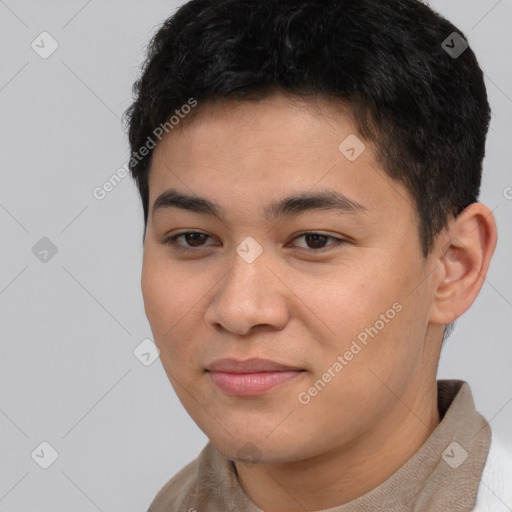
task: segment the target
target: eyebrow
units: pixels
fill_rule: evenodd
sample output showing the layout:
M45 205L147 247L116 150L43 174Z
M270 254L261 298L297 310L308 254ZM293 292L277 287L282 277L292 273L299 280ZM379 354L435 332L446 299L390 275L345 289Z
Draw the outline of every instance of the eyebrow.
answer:
M311 211L322 210L333 210L339 213L350 214L368 211L364 206L339 192L331 190L324 190L311 193L306 192L286 197L278 201L270 201L263 210L264 217L270 221L276 221L284 217L295 216ZM223 221L225 220L225 212L220 206L206 198L182 193L174 189L169 189L161 194L154 202L152 209L153 216L158 212L173 208L183 209L191 212L213 216Z

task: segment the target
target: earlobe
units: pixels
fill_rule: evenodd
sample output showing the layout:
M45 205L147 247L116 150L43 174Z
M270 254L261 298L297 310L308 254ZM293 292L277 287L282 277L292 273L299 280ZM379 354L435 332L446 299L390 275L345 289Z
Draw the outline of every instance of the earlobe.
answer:
M439 274L439 280L434 283L435 287L430 319L430 323L448 324L463 314L475 300L483 284L496 246L497 236L496 223L491 210L485 205L481 203L473 203L452 220L438 242L443 245L443 249L439 251L438 262L442 270Z

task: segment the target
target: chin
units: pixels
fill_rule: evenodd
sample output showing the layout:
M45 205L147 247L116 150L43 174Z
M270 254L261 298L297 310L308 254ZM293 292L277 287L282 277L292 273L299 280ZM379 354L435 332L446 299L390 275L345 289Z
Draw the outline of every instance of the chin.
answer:
M289 445L278 438L272 439L266 438L266 435L251 436L248 432L246 435L238 437L224 436L220 439L216 438L209 438L211 443L219 453L228 459L238 463L249 464L277 464L295 462L302 460L305 455L303 452L303 446L293 445Z

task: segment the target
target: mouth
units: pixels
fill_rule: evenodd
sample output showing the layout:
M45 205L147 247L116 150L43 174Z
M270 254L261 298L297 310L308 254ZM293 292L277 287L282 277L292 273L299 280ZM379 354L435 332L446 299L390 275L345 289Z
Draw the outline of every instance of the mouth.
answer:
M212 362L206 369L214 385L227 395L234 396L245 397L261 395L303 374L306 370L269 360L261 359L252 359L244 361L233 359L223 359Z

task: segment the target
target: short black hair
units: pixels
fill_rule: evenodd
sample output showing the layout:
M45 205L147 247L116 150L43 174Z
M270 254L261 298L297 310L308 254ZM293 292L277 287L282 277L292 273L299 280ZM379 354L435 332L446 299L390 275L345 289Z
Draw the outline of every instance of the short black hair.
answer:
M149 193L148 186L152 149L142 159L137 152L151 139L155 129L169 121L170 116L193 98L199 103L216 99L258 100L276 89L300 98L321 97L350 107L358 136L374 147L377 159L388 176L405 186L413 198L418 216L419 236L424 257L430 253L437 234L446 226L450 215L456 216L470 204L476 202L479 195L486 137L491 115L482 71L469 45L460 55L452 55L445 49L467 44L464 34L443 17L419 0L190 0L163 23L149 43L140 78L133 84L134 102L125 112L132 156L128 165L140 193L144 212L144 239L147 225Z

